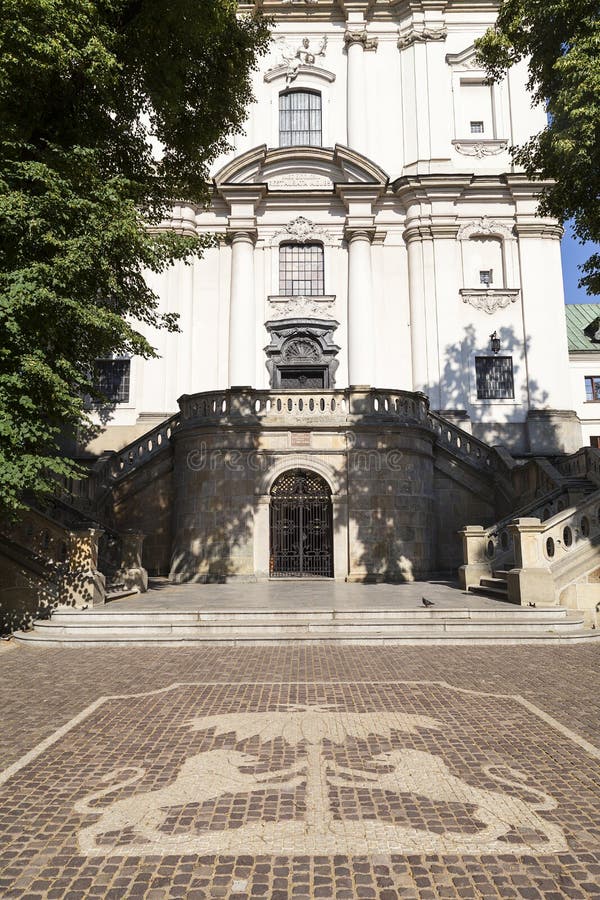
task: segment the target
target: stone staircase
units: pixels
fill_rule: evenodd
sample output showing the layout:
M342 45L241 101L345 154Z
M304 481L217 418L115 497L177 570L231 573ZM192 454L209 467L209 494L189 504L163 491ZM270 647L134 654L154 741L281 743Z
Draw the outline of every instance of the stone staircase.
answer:
M58 609L49 620L36 621L32 630L15 634L15 639L28 646L53 647L141 646L184 647L219 645L251 646L255 645L292 644L312 645L324 643L368 645L431 645L551 643L576 643L600 639L600 631L585 629L582 615L560 607L537 609L500 603L493 605L488 601L488 605L398 609L370 607L345 609L252 608L230 607L219 609L118 609L118 602L102 608L91 610Z
M470 593L482 595L504 601L508 601L508 586L507 582L508 574L508 570L503 570L499 569L493 571L491 575L481 578L479 585L472 585L467 588Z

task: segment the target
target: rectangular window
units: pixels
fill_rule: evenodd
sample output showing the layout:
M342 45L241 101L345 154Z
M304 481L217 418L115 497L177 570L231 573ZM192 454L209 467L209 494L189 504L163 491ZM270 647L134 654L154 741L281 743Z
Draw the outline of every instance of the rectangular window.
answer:
M317 92L301 91L290 91L279 95L279 142L281 147L306 145L315 146L321 146L322 138L321 94Z
M471 133L484 134L484 121L470 121L470 129Z
M490 269L486 270L480 270L480 284L489 287L493 282L493 270Z
M96 361L96 387L105 396L107 401L111 403L128 403L130 395L130 359L105 359Z
M512 357L495 355L495 356L475 357L476 373L477 399L514 399L514 387Z
M595 448L600 449L600 435L598 436L590 436L590 446Z
M285 243L280 245L279 254L279 294L285 296L322 296L324 292L324 267L323 248L321 244L299 244Z
M600 401L600 376L585 376L586 402L596 402Z

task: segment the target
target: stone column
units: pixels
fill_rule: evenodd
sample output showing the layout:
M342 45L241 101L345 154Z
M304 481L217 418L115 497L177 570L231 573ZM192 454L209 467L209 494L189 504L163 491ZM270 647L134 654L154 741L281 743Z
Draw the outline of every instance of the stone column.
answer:
M375 380L375 361L371 256L371 242L374 229L364 228L347 228L345 234L348 244L348 373L349 385L373 385Z
M419 228L412 228L405 231L405 239L407 243L409 288L411 353L412 373L412 387L413 391L429 392L427 323L423 260L422 237Z
M255 344L256 318L254 284L254 245L257 234L249 229L230 232L231 248L231 279L229 333L229 386L250 386L254 384L256 368L256 348Z
M348 27L344 35L344 39L347 50L347 144L351 148L367 154L367 129L364 50L375 50L377 45L377 39L368 37L366 29L360 23L354 24L348 23Z

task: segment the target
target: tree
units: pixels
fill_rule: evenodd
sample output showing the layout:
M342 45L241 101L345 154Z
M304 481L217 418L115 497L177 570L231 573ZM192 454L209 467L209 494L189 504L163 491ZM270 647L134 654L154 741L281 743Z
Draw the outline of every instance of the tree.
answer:
M598 0L502 0L496 24L476 44L479 57L492 81L501 79L512 65L523 59L528 61L528 86L536 102L545 104L548 115L547 127L522 146L512 149L514 160L524 167L528 177L555 180L542 191L540 212L557 218L562 223L573 218L574 232L581 242L600 242L600 7ZM580 283L591 294L600 294L600 254L595 252L582 267L583 275Z
M183 198L200 204L209 200L208 172L211 162L228 147L228 138L240 131L251 96L250 73L270 38L264 20L238 17L235 0L25 0L3 0L0 29L0 328L4 337L0 351L0 506L9 511L20 508L24 493L52 491L56 477L78 474L75 464L61 455L58 445L61 434L90 425L84 397L95 393L94 360L114 354L154 355L155 351L139 331L140 323L176 330L176 317L159 313L157 299L144 280L144 270L159 272L177 260L188 261L212 240L158 229L173 200ZM162 144L160 160L152 148Z

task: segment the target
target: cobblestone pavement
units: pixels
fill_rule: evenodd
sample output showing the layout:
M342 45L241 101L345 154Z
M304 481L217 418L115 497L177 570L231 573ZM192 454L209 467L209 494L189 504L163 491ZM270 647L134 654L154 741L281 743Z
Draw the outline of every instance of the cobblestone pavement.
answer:
M2 704L0 799L0 896L4 898L246 898L375 898L584 897L600 895L600 646L582 647L252 647L248 648L39 650L20 647L0 654L0 697Z

